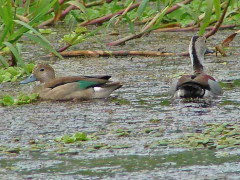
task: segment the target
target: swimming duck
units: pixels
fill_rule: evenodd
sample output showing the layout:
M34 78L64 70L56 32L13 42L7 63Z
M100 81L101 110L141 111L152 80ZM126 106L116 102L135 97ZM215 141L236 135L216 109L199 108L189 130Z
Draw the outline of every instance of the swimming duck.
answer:
M40 85L37 85L34 89L33 93L38 93L41 99L58 100L69 100L86 99L105 98L109 97L112 92L122 86L122 84L118 82L113 82L108 80L112 77L110 76L82 76L60 77L55 78L55 72L53 68L49 65L45 64L38 64L34 69L32 74L26 79L20 82L20 84L26 84L35 81L40 81Z
M222 89L218 82L211 76L204 73L203 70L203 66L202 61L203 63L205 53L209 53L211 51L207 49L206 44L206 38L201 36L193 36L190 43L189 48L189 52L191 61L193 68L193 74L189 75L184 75L179 79L177 81L173 82L172 86L170 89L170 94L171 94L173 98L198 98L211 97L215 97L222 94Z

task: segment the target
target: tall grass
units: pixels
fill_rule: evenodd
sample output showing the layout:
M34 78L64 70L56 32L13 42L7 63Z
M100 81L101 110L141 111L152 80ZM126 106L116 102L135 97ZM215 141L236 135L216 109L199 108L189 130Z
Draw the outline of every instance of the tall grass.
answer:
M49 41L47 41L37 30L33 29L44 20L46 15L58 2L58 0L42 0L32 1L28 0L24 3L19 0L14 1L10 0L0 0L0 18L1 16L0 24L1 22L0 29L0 50L6 47L8 47L12 53L13 59L17 65L23 67L26 72L29 73L27 68L25 67L24 62L20 54L21 53L19 48L17 48L17 43L20 38L25 35L35 42L41 45L42 47L47 49L58 56L61 57L51 45ZM0 62L4 67L8 66L8 61L2 56L0 56ZM28 32L30 31L34 33L30 35Z

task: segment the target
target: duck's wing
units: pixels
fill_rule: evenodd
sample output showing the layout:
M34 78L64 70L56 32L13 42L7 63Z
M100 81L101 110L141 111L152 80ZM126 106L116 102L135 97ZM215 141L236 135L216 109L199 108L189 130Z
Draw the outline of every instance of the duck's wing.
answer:
M191 76L191 75L184 75L182 76L178 79L173 81L171 86L169 90L169 94L173 97L178 89L179 89L179 87L188 82L191 82L192 81Z
M108 82L108 80L104 79L90 77L78 76L75 76L71 77L64 77L56 78L44 84L45 88L51 88L51 89L64 85L71 83L72 83L76 84L79 89L85 89L90 87L99 86L104 84Z
M222 95L223 94L222 89L222 88L218 82L210 79L209 78L208 83L212 93L216 95Z
M102 79L108 80L112 77L110 75L99 75L95 76L83 76L87 78L91 78Z

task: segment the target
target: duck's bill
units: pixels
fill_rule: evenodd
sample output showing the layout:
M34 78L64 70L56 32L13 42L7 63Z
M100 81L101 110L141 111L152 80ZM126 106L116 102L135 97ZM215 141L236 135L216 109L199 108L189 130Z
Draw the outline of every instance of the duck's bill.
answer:
M207 48L205 54L213 54L215 51Z
M19 83L20 84L26 84L32 82L37 81L37 78L32 74L24 80Z

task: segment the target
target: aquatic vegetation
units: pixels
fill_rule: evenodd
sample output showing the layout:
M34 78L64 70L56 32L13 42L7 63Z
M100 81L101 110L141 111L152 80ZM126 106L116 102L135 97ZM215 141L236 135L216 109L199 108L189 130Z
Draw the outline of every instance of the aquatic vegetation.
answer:
M32 94L28 95L22 94L17 97L12 96L10 95L6 95L0 98L0 105L4 106L8 106L19 105L28 104L34 102L38 99L38 94Z
M114 98L113 99L112 97L111 102L118 104L116 105L129 105L132 103L126 99Z
M220 85L225 89L229 89L230 90L235 88L240 87L240 80L238 79L234 79L236 80L225 82L219 82Z
M87 29L84 27L78 27L74 30L76 31L71 32L70 34L64 35L63 39L61 40L67 43L72 45L77 44L83 42L86 38Z
M115 132L118 138L119 137L126 137L130 135L131 131L132 130L124 129L117 129Z
M238 102L230 100L224 100L218 105L224 106L229 105L240 106L240 102Z
M0 83L7 82L14 82L18 80L27 75L26 71L21 67L8 67L6 68L0 68ZM35 64L25 64L28 71L28 72L32 72L33 68L34 68Z
M65 143L74 143L76 142L87 141L91 139L88 137L86 133L82 132L78 132L72 135L65 135L61 137L56 138L55 141Z
M171 139L167 139L159 141L158 144L160 146L178 147L199 148L218 149L240 147L240 124L234 124L236 125L225 123L222 124L207 124L206 127L205 131L202 133L194 133L188 134L182 137L183 138Z
M150 119L149 122L156 124L161 122L161 120L159 119Z
M163 99L160 103L161 106L170 106L171 103L172 102L166 99L164 101Z

